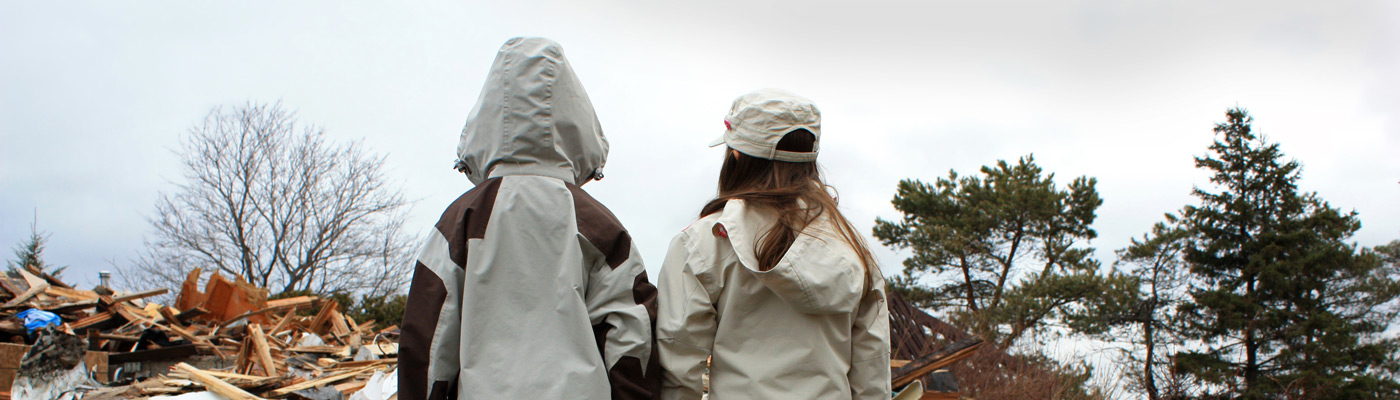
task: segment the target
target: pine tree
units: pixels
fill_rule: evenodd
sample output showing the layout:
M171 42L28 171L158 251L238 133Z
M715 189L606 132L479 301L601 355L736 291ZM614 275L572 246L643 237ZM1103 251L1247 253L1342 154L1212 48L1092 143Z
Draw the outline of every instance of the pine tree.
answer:
M1202 349L1178 353L1176 360L1178 369L1220 389L1221 394L1246 399L1293 397L1313 399L1390 397L1396 394L1397 384L1383 377L1396 371L1397 340L1376 338L1396 315L1395 308L1385 306L1400 296L1400 287L1392 275L1382 273L1379 258L1346 242L1361 225L1355 212L1344 213L1331 206L1314 193L1298 193L1300 163L1285 159L1279 147L1252 133L1252 118L1240 107L1227 110L1227 122L1215 125L1216 138L1207 156L1195 158L1197 167L1209 170L1215 191L1197 187L1193 192L1200 204L1184 207L1183 223L1191 233L1183 255L1192 275L1191 300L1180 309L1191 318L1182 328L1202 345Z
M53 266L43 260L43 251L49 239L49 234L38 230L36 221L31 224L31 235L23 242L14 247L15 259L10 261L8 266L11 271L33 267L58 279L67 266Z
M1020 338L1037 332L1053 320L1073 324L1082 313L1085 300L1111 291L1104 288L1114 283L1097 273L1099 264L1084 243L1097 235L1091 227L1097 207L1101 204L1093 178L1079 177L1062 189L1028 155L1014 165L1003 161L981 168L981 176L959 177L955 171L931 185L915 180L903 180L892 203L904 216L898 221L877 220L874 233L885 245L912 250L912 256L904 261L905 275L893 280L892 286L920 306L941 309L956 322L1005 350Z
M1181 343L1179 332L1175 328L1178 324L1177 308L1184 300L1185 270L1181 256L1188 231L1180 228L1179 220L1174 215L1168 214L1165 222L1156 223L1150 232L1139 239L1133 239L1130 246L1117 252L1119 266L1126 266L1126 274L1136 282L1131 291L1124 296L1105 296L1106 304L1100 305L1105 330L1132 343L1132 350L1126 354L1126 371L1136 378L1135 383L1150 400L1164 398L1161 382L1172 377L1169 371L1169 349L1179 347ZM1113 303L1123 297L1128 300L1120 305ZM1181 393L1166 393L1167 398Z

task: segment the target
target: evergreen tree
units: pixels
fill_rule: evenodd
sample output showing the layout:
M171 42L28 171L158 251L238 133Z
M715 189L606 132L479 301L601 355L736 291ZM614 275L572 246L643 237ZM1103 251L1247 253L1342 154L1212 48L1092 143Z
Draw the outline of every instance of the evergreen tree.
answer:
M1396 395L1396 383L1383 378L1396 371L1396 340L1377 338L1396 315L1394 307L1386 307L1400 295L1400 287L1392 275L1383 273L1379 258L1344 242L1361 226L1354 212L1342 213L1313 193L1298 193L1299 163L1285 160L1277 143L1269 143L1251 131L1252 118L1241 108L1227 110L1227 122L1215 125L1216 138L1207 156L1195 158L1197 167L1209 170L1215 191L1197 187L1193 192L1200 204L1184 207L1183 221L1190 234L1183 256L1192 275L1191 300L1182 306L1187 334L1201 343L1201 349L1177 354L1178 369L1218 388L1219 394L1248 399L1291 397L1315 399L1336 398L1390 398Z
M1161 385L1175 378L1170 370L1170 351L1183 343L1176 327L1179 322L1176 310L1185 301L1186 295L1184 291L1186 271L1182 259L1187 231L1180 228L1178 218L1168 213L1165 222L1156 223L1150 232L1139 239L1132 239L1129 247L1117 251L1119 270L1134 282L1126 293L1107 294L1095 308L1099 314L1095 324L1090 324L1081 332L1101 335L1108 340L1122 340L1131 343L1124 356L1124 373L1134 378L1131 386L1141 391L1150 400L1179 397L1183 395Z
M8 268L12 271L33 267L58 279L67 266L53 266L43 260L43 251L49 239L49 234L37 230L37 220L31 223L31 235L23 242L14 247L15 259L8 262Z
M1085 299L1103 294L1113 282L1097 273L1099 263L1091 257L1092 249L1081 245L1097 235L1090 226L1101 201L1092 178L1078 177L1064 189L1056 187L1053 174L1045 174L1029 155L1013 166L1005 161L981 168L981 176L960 177L955 171L931 185L915 180L901 180L892 204L904 215L900 221L877 220L874 235L886 245L911 250L913 255L904 261L904 275L893 280L892 286L920 306L942 310L957 323L980 335L1003 350L1028 333L1033 333L1052 321L1073 323L1083 314ZM936 282L927 287L922 282Z

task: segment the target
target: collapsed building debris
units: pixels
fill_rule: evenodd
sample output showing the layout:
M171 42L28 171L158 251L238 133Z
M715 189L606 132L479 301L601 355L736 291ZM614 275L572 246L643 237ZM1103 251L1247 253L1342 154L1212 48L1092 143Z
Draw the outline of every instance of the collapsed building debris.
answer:
M898 294L891 291L887 299L891 317L892 384L893 388L900 388L917 381L922 383L923 393L922 399L928 400L939 399L955 400L960 398L955 377L944 369L969 357L979 350L985 342L981 337L969 334L921 310Z
M359 396L368 400L387 400L396 385L386 385L396 371L398 326L375 329L376 321L356 321L343 313L337 301L308 296L269 300L266 291L236 276L230 279L217 273L210 274L202 291L198 286L202 271L192 271L174 300L174 307L146 300L169 292L164 289L135 293L114 293L102 287L81 291L35 269L29 268L0 274L0 337L10 343L0 343L0 400L15 398L57 398L75 391L85 391L84 400L163 398L207 391L229 399L300 398L349 398L368 386L374 391ZM34 334L15 315L24 310L39 310L57 315L61 321L50 333Z
M0 274L0 338L10 343L0 343L0 400L27 398L61 398L66 392L85 391L84 399L206 399L223 398L243 400L274 398L387 400L395 398L398 326L375 329L375 321L356 321L344 314L339 303L311 295L269 300L267 292L236 276L231 279L212 272L200 291L201 270L191 271L171 306L146 300L170 293L164 289L132 293L115 293L104 287L81 291L33 268ZM957 383L945 369L981 349L983 341L923 312L897 294L890 293L893 387L907 388L917 380L925 389L920 399L958 399ZM16 315L30 309L56 314L62 323L34 336Z

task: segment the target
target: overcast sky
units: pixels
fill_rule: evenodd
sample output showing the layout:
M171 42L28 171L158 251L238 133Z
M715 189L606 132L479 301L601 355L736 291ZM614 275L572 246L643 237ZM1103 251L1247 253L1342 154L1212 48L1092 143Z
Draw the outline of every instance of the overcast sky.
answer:
M560 41L589 92L612 146L605 180L585 186L627 225L655 275L670 238L691 221L713 193L722 151L704 147L719 131L732 98L761 87L783 88L812 98L824 112L821 162L850 219L868 233L876 217L898 218L889 201L900 178L931 179L1030 154L1062 184L1080 175L1096 177L1103 200L1095 226L1100 236L1092 244L1107 265L1113 252L1189 201L1192 186L1208 184L1191 157L1204 154L1227 107L1243 106L1256 117L1255 128L1303 164L1301 188L1317 192L1337 208L1359 211L1363 227L1353 240L1366 247L1400 238L1400 4L1386 1L1021 1L938 2L712 1L691 5L636 1L556 2L511 1L433 3L330 1L0 2L0 241L7 249L23 240L36 213L40 229L53 233L46 259L72 268L65 275L87 287L99 270L126 263L141 249L156 195L172 190L181 173L174 153L183 132L216 106L279 101L339 140L358 140L387 157L388 176L416 201L410 224L426 230L445 206L472 185L451 168L458 136L498 47L512 36L544 36ZM887 275L900 270L901 255L883 247L876 252Z

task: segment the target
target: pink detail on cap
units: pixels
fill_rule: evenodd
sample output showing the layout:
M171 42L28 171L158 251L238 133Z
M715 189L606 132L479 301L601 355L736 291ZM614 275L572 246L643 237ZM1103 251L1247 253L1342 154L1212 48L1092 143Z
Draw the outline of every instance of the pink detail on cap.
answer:
M732 127L729 121L726 119L724 122L725 125L727 130L732 130Z

